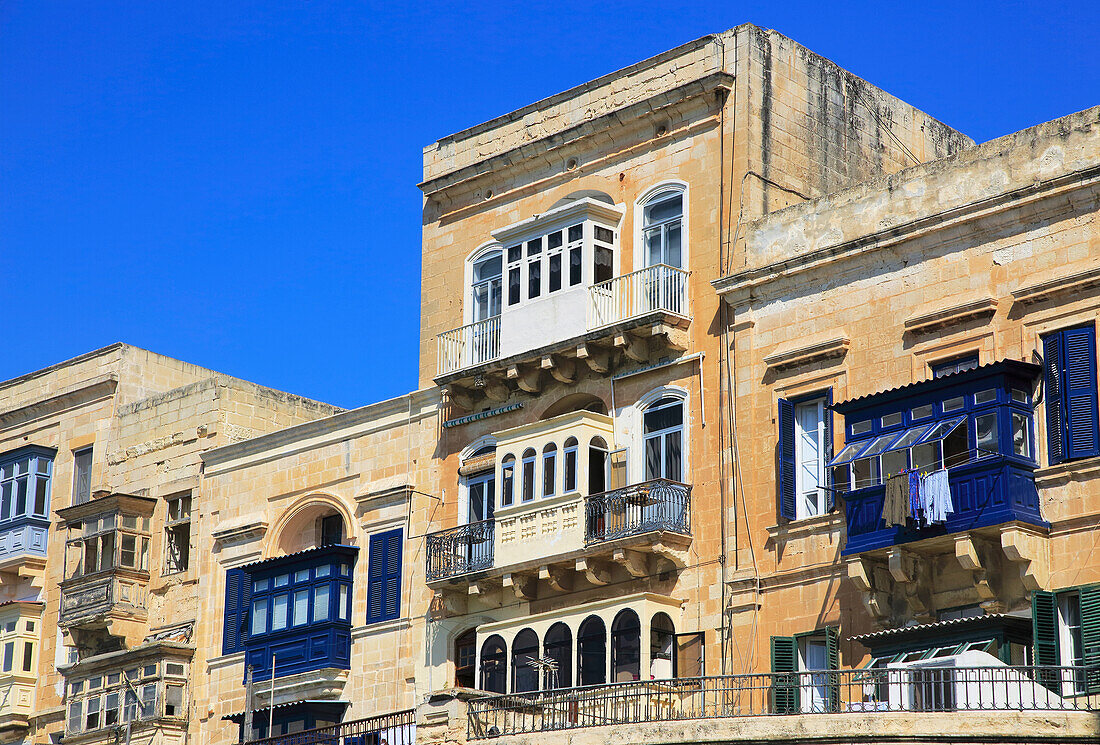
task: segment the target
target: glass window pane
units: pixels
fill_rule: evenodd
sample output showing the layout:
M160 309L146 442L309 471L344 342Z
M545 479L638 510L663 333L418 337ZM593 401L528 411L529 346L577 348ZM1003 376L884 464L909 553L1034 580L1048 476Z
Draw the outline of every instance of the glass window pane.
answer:
M683 482L681 455L681 438L682 432L678 430L664 435L665 445L665 461L663 477L674 481Z
M906 430L901 437L890 446L889 450L898 450L910 447L924 434L934 425L921 425Z
M274 587L280 587L285 586L289 584L289 574L282 574L274 577Z
M1030 394L1026 391L1014 388L1011 391L1011 397L1013 401L1024 403L1030 403Z
M554 292L561 289L562 283L562 257L560 252L549 256L549 265L548 292Z
M837 456L830 464L830 466L835 466L844 464L854 459L870 442L870 440L864 440L847 444Z
M899 438L899 433L895 432L887 435L881 435L875 438L867 449L861 455L866 458L877 455L887 450L894 441Z
M582 250L580 246L569 249L569 282L570 286L574 286L580 284L582 280Z
M883 428L893 427L901 424L903 420L903 416L899 411L882 417L880 421Z
M644 214L644 220L646 225L651 225L655 223L679 217L682 215L682 194L676 194L669 197L648 205L645 209Z
M33 512L35 515L44 516L46 513L47 497L49 485L49 478L41 476L36 479L36 485Z
M253 592L260 592L268 589L269 583L269 578L263 578L253 582Z
M251 624L251 635L259 635L267 632L268 598L263 598L254 601L252 605Z
M880 483L879 458L862 458L852 461L853 489L860 489Z
M961 410L964 405L964 398L960 396L943 401L943 411L946 412Z
M540 296L541 292L541 260L528 262L528 298L536 298Z
M546 236L548 249L553 249L561 247L563 238L562 232L561 230L551 233Z
M982 404L996 401L997 397L997 393L995 389L988 389L975 393L975 404Z
M276 631L286 628L288 623L289 595L285 594L281 594L274 597L273 612L271 627L271 631Z
M944 438L952 432L965 420L960 417L936 423L918 442L925 443Z
M935 412L935 408L933 404L929 404L917 407L916 407L911 410L911 418L914 420L920 420L932 416Z
M853 436L856 435L865 434L870 432L872 428L872 422L868 420L861 421L852 423L850 428Z
M521 298L521 272L520 267L516 266L509 269L508 278L508 304L513 305L519 303Z
M294 583L303 582L308 582L310 578L310 569L302 569L304 570L299 570L294 573Z
M553 451L543 455L543 496L551 496L555 494L556 474L556 455Z
M1030 443L1028 419L1025 415L1016 412L1012 412L1012 419L1013 453L1023 457L1030 457Z
M666 226L665 231L665 254L663 258L663 263L678 268L682 266L681 257L681 235L680 224L677 222Z
M329 607L330 585L326 583L317 586L313 588L314 599L313 620L315 622L328 620L329 616Z
M293 625L301 625L308 622L308 615L309 597L310 593L309 589L303 589L295 592L294 597Z
M568 241L571 243L583 240L583 225L577 225L569 227L568 231Z
M341 584L339 588L339 594L338 615L341 620L348 620L350 616L349 601L349 590L347 585Z
M978 450L978 457L999 454L999 441L997 423L997 413L994 412L975 417L976 441L976 446Z

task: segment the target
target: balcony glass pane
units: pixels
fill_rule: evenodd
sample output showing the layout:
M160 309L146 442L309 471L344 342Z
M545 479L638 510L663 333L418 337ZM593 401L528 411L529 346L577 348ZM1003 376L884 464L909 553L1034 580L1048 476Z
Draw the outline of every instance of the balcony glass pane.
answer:
M314 596L313 622L324 621L329 619L329 606L330 586L326 584L316 586L313 590Z
M898 439L901 433L896 432L886 435L882 435L875 438L870 446L860 455L865 458L878 455L889 449L891 444Z
M999 441L997 423L997 413L993 412L975 417L977 457L984 457L999 453Z
M911 447L921 436L931 429L933 425L922 425L906 430L899 439L894 442L887 450L898 450Z
M855 459L869 444L871 440L864 440L847 444L829 465L831 467L845 464Z
M272 624L271 627L272 631L277 631L286 628L288 623L289 595L285 594L281 594L274 597Z
M928 431L916 444L922 444L947 437L950 433L964 421L963 417L958 417L945 421L939 422L932 427Z

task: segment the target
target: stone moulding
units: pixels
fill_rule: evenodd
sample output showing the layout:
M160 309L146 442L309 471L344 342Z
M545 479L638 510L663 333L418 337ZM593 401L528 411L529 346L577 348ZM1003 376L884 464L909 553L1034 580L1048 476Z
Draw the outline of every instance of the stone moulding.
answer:
M794 347L779 348L763 358L769 369L779 371L811 363L841 358L845 356L850 346L850 339L845 335L841 335L829 339L800 344Z
M1032 284L1012 291L1012 295L1015 302L1028 305L1044 301L1059 296L1077 292L1090 288L1100 286L1100 266L1085 271Z
M225 544L243 542L260 539L265 535L268 528L268 522L259 517L248 517L225 523L212 530L212 536L216 544Z
M928 333L932 331L985 316L991 317L995 314L998 304L996 299L988 297L977 300L909 317L904 322L904 327L907 332L918 334Z

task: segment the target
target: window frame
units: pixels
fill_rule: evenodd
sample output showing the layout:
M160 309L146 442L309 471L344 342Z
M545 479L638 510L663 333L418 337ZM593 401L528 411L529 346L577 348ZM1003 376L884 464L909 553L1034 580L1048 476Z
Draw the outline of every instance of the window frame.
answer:
M0 528L30 520L49 520L52 500L52 485L56 452L46 448L30 446L17 449L0 455ZM36 499L39 487L44 488L42 510L36 510ZM25 490L22 494L23 509L19 510L20 491L18 486L22 481ZM20 465L27 469L20 471Z
M688 237L690 233L690 191L688 182L677 180L666 180L653 185L644 191L634 203L634 268L640 269L650 266L648 259L648 251L645 240L646 230L663 225L667 221L662 221L654 225L646 225L645 220L646 209L677 194L681 196L680 229L680 269L690 271L690 243Z

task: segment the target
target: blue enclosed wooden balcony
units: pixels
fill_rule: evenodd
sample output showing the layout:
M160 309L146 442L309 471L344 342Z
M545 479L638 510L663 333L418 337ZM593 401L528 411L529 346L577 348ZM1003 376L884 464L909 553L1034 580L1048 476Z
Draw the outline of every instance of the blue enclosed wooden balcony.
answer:
M0 572L44 568L47 548L47 540L50 524L50 497L54 450L35 446L28 446L0 455Z
M847 533L842 553L847 556L1015 522L1045 530L1049 526L1042 516L1034 475L1036 453L1031 393L1039 368L1023 362L1003 361L835 404L833 409L845 417L846 445L831 462L832 486L844 508ZM893 475L914 473L925 476L946 470L951 506L933 519L922 513L907 516L897 524L887 524L887 482Z
M330 668L350 669L352 580L358 548L344 545L330 545L254 563L242 568L244 573L242 630L246 672L251 666L253 681L261 681Z

